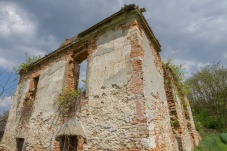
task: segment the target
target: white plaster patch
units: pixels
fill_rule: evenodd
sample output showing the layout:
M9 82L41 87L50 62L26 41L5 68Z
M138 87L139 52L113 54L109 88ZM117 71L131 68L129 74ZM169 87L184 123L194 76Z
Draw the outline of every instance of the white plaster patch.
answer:
M143 138L141 139L141 143L145 150L146 149L151 149L156 147L155 139L154 135L153 137L145 138Z

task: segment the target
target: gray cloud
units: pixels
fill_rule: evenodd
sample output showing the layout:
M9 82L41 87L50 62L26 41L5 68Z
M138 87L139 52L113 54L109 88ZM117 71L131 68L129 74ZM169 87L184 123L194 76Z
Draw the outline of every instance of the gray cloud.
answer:
M103 19L118 10L118 3L109 1L105 1L99 0L95 1L85 0L77 0L79 1L72 0L68 0L67 2L59 0L51 0L49 1L41 0L39 1L17 1L17 4L31 13L34 14L35 19L39 22L38 26L40 35L50 34L53 35L61 41L68 37L72 37L77 34L88 28L92 25ZM112 7L105 7L110 6Z
M179 62L187 64L188 72L195 71L201 64L205 64L220 60L223 64L227 64L226 58L224 58L227 46L225 35L227 34L227 13L226 9L227 3L226 1L219 1L219 3L210 0L192 1L188 2L176 0L169 2L159 1L159 7L155 6L156 7L150 8L151 15L148 15L150 25L151 25L162 46L162 53L163 58L171 57Z

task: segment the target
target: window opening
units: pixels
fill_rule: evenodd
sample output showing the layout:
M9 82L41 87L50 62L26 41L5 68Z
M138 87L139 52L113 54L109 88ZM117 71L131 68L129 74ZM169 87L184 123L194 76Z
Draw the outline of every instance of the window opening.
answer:
M78 140L77 136L69 135L62 135L64 136L60 136L56 138L56 141L58 141L60 146L60 151L72 151L77 149L77 146Z
M33 86L34 89L33 94L33 98L34 100L37 94L37 88L39 80L39 76L33 78L33 82L34 88Z
M74 89L77 90L78 88L79 81L80 71L80 67L79 63L75 61L74 67L73 71L74 69L73 73L74 71L73 75L74 73Z
M24 139L25 138L16 138L16 142L18 151L23 151Z
M86 93L86 72L87 64L87 60L82 61L79 65L80 67L80 68L78 84L78 89L81 89L83 94L85 95Z
M21 118L25 120L29 118L27 117L30 116L32 112L34 103L37 93L37 89L39 78L39 76L37 76L33 78L30 83L28 92L26 92L25 97L23 103L23 108L21 110Z
M76 50L80 53L75 53L73 57L74 57L74 74L73 72L74 76L74 89L77 90L79 89L82 90L83 94L86 95L86 77L87 59L89 55L87 50L83 48L84 49L78 50Z

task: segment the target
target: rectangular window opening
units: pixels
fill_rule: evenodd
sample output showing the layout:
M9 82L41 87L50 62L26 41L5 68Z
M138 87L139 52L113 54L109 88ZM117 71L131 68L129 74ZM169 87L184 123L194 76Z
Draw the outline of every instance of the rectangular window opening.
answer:
M23 151L24 142L24 138L16 138L17 150L19 151Z
M33 97L35 100L35 98L37 94L37 89L39 80L39 76L33 78L34 88Z
M86 72L87 64L87 60L84 60L84 61L80 63L80 72L79 81L78 88L81 89L82 92L85 96L86 92Z
M87 60L84 60L80 63L75 63L74 68L74 82L75 80L74 87L76 89L80 89L83 94L86 95L86 72L87 64Z

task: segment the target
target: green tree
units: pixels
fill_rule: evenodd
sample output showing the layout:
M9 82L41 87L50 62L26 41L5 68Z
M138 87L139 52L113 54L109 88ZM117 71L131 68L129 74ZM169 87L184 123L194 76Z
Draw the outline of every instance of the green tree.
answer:
M213 63L202 68L195 73L186 81L189 86L190 86L190 91L191 89L189 96L194 113L195 117L195 121L197 118L206 128L221 129L227 126L227 69L223 66L220 65L220 63Z

